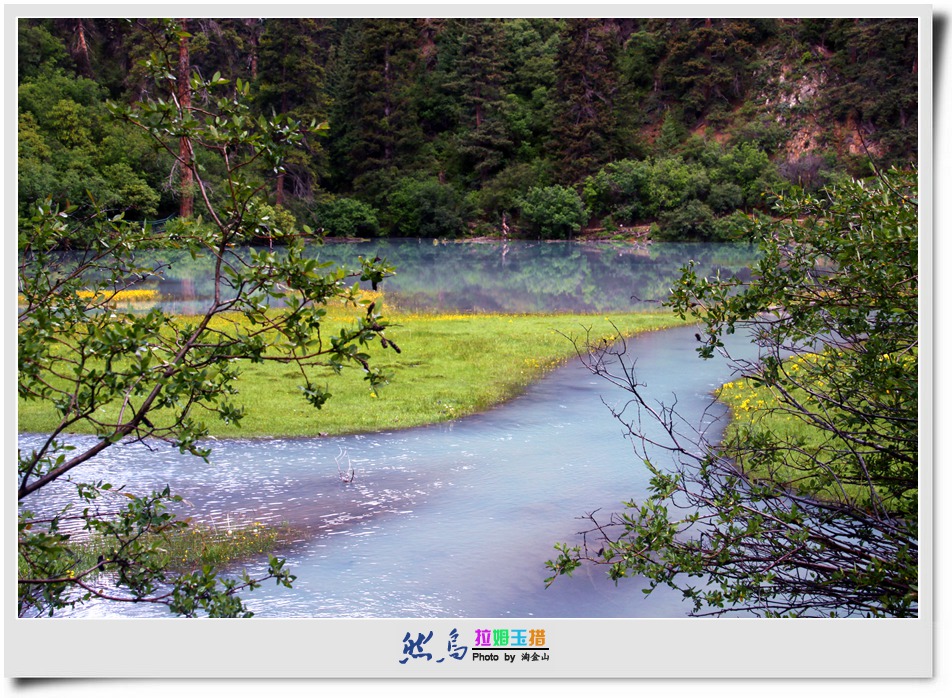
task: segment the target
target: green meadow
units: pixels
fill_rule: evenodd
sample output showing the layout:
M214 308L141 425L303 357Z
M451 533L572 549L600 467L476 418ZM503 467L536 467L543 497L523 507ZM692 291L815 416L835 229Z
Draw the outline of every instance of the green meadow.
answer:
M389 384L372 392L360 368L344 368L339 374L329 367L310 368L310 380L332 395L319 411L304 400L300 387L303 382L299 369L290 365L268 362L244 365L236 386L238 393L234 401L244 407L245 415L238 425L224 423L211 414L203 418L213 437L244 437L336 435L408 428L455 419L491 408L519 395L533 382L577 354L573 339L606 340L681 324L671 313L559 314L500 315L496 314L423 314L396 311L386 314L392 324L386 335L402 348L399 354L376 343L367 348L372 363L392 376ZM20 432L44 432L54 429L58 416L50 405L20 400L18 420ZM328 326L343 323L358 310L332 307L327 317ZM151 417L157 425L163 420L160 412Z

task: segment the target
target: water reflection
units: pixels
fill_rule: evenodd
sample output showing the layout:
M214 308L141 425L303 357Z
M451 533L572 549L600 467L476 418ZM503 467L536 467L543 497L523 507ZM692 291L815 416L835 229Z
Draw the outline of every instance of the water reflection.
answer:
M390 239L353 243L331 243L309 247L308 256L357 268L359 257L381 257L397 267L396 275L386 280L382 287L394 303L406 310L479 311L509 313L552 312L605 312L656 307L677 277L680 268L690 260L697 262L699 274L749 274L749 265L756 254L749 244L675 243L631 244L523 241L471 243L413 239ZM183 252L160 251L150 253L150 263L163 270L161 275L141 283L139 287L157 290L169 311L192 313L203 310L213 296L211 257L192 258Z

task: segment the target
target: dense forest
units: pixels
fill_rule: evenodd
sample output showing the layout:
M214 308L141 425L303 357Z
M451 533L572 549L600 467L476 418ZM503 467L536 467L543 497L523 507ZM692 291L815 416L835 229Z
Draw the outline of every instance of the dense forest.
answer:
M183 75L219 76L237 91L245 84L253 113L289 115L306 131L303 147L277 172L263 166L255 175L267 188L274 214L337 237L376 236L458 237L502 234L551 238L591 234L649 235L654 239L729 240L743 235L749 214L770 208L768 193L799 189L811 192L844 176L868 176L878 167L915 165L917 157L917 21L913 19L299 19L25 19L18 25L19 214L24 219L37 200L108 208L136 221L190 216L193 191L170 151L158 152L139 129L112 117L110 103L130 105L147 98L172 99L200 114L207 107ZM154 94L142 60L152 52L164 57L171 73L178 76L177 94ZM198 162L207 180L215 183L215 161Z

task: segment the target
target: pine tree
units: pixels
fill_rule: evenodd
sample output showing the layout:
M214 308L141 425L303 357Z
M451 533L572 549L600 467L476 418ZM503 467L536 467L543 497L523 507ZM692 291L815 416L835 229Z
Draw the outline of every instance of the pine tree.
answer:
M327 121L330 107L325 85L326 77L325 69L331 46L331 26L326 19L270 19L266 21L257 50L255 59L257 78L257 105L266 116L273 113L288 115L306 125L312 123L319 124ZM285 164L285 169L277 174L275 185L275 201L277 205L285 204L286 188L290 182L293 197L310 199L322 171L326 171L326 162L322 148L315 138L309 138L306 147Z
M550 18L520 18L503 22L504 54L506 59L505 110L508 130L514 142L513 149L515 158L521 162L545 159L546 145L550 138L556 109L555 88L557 77L556 64L564 21Z
M672 20L667 38L667 54L660 71L661 84L680 105L685 119L688 124L715 110L721 110L744 97L751 72L751 61L755 58L758 45L774 30L774 23L764 20L720 19L692 19L688 20Z
M610 19L573 19L568 21L559 54L557 91L558 111L553 132L553 145L558 154L558 169L562 183L573 184L612 159L615 149L616 121L613 108L617 84L616 58L619 50L619 33L616 25Z
M421 143L422 133L415 115L411 95L414 73L419 55L416 47L417 29L415 20L401 19L366 19L357 21L348 27L335 62L334 92L335 96L331 120L331 145L335 156L347 165L339 170L339 185L348 186L379 203L392 185L397 166L405 168Z
M879 159L883 156L895 157L899 152L915 152L917 147L917 62L918 48L916 19L844 19L834 21L825 30L826 43L835 52L832 58L833 76L831 88L825 92L824 104L838 120L852 122L865 139L878 142L882 147L873 149L869 154ZM854 144L865 155L865 149L870 143Z
M484 182L504 165L513 144L504 121L504 94L503 87L507 77L503 51L503 35L501 21L492 19L462 19L454 22L458 34L459 54L455 68L456 86L461 107L461 118L458 145L465 173L471 173L479 182Z

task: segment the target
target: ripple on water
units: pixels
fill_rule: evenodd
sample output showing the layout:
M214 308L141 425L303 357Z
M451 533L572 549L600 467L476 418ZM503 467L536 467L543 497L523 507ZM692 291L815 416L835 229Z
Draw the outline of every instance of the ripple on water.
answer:
M570 367L556 371L513 403L452 424L394 433L318 439L216 440L211 464L166 449L133 444L111 448L82 468L83 480L100 479L126 485L129 491L144 493L166 484L188 500L182 509L198 520L240 516L267 523L288 523L303 534L285 553L293 573L298 577L293 590L261 588L246 599L261 616L368 617L495 616L518 612L543 616L656 615L669 609L657 592L646 602L636 582L590 594L583 585L601 585L587 576L543 592L544 564L557 540L575 540L582 514L600 508L607 514L622 509L621 501L641 498L648 489L647 475L603 402L617 403L626 397ZM704 424L711 397L697 388L730 379L730 371L714 362L696 362L698 371L684 372L684 357L670 347L690 344L693 328L667 335L671 341L639 341L638 380L651 384L655 375L663 379L659 400L679 394L678 410L693 424ZM75 489L58 482L29 505L53 509L75 499ZM336 461L343 449L357 472L354 483L341 484ZM19 435L21 449L41 437Z

